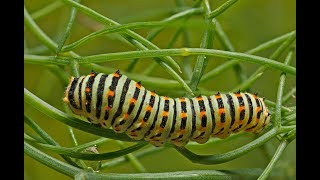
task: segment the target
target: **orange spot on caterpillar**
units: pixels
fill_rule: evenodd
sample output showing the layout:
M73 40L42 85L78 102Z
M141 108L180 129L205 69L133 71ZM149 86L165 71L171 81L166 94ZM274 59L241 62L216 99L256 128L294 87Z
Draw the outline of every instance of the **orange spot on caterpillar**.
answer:
M127 113L125 114L124 114L123 118L126 119L130 118L129 117L129 114Z
M130 103L135 103L137 100L133 98L131 98L130 101Z
M195 100L199 101L203 100L202 96L200 96L195 98L197 99Z
M262 108L261 107L257 107L256 110L256 112L259 112Z
M200 114L201 119L203 116L206 116L206 111L201 111Z
M157 94L154 92L152 90L150 94L153 96L155 96Z
M224 108L220 108L218 111L219 115L220 115L225 112L225 109Z
M112 90L108 91L108 96L114 96L115 92L114 94L114 91L110 91Z
M167 111L163 111L162 114L162 116L168 116L168 112Z
M165 101L166 100L168 100L170 99L166 96L164 96Z
M180 102L185 102L185 98L182 97L180 98L179 99Z
M117 72L113 74L113 76L119 78L120 76L119 72L117 70Z
M95 73L93 72L89 74L91 75L89 76L94 77L95 75Z
M215 97L216 99L221 98L220 92L219 94L216 94Z
M153 107L149 105L146 107L146 111L150 111L154 108Z
M238 109L239 113L240 112L245 109L244 106L240 106Z
M234 95L236 95L236 97L241 97L243 96L239 93L238 93Z
M238 125L242 125L244 121L240 120L242 121L238 121L237 125L238 123Z
M111 107L107 106L106 105L105 110L107 110L108 111L112 109Z
M141 88L141 82L138 82L134 85L139 89Z
M91 90L89 87L86 87L85 90L85 92L89 93Z
M187 117L187 113L182 112L180 115L181 118L183 118Z

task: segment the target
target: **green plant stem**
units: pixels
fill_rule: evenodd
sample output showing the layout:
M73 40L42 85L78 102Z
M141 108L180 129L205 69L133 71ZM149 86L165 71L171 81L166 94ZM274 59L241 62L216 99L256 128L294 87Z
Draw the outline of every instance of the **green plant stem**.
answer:
M155 50L135 51L131 51L116 53L101 54L97 55L87 56L76 58L79 60L79 64L98 63L110 61L129 59L139 57L139 58L156 57L161 57L169 55L172 56L186 56L203 54L203 55L220 57L229 58L236 58L244 62L254 63L262 65L268 65L268 67L280 70L289 74L296 75L296 67L289 66L271 59L266 58L262 57L243 53L231 52L220 50L213 49L191 48L181 48L179 49L167 49ZM58 57L53 63L52 59L56 57L48 56L24 55L25 63L40 64L46 64L50 63L54 64L67 65L69 62L70 57Z
M108 141L110 141L110 139L106 138L99 138L99 139L86 143L73 147L71 148L75 151L80 151L86 149L86 148L94 146L99 145Z
M100 136L118 140L127 141L131 141L129 142L135 141L130 138L125 134L124 133L120 134L113 132L114 131L110 129L106 129L99 127L94 126L91 124L87 123L82 120L73 117L66 114L45 102L36 96L26 89L24 89L24 101L46 115L65 124L83 131Z
M241 147L226 153L213 155L198 155L194 153L183 147L175 147L175 149L188 159L194 163L203 164L217 164L226 162L237 158L253 150L262 145L277 135L277 130L274 128L272 129L253 141Z
M198 55L196 63L194 67L193 73L191 78L190 85L191 90L194 91L196 90L202 76L208 63L208 60L206 56L204 55ZM214 38L213 33L213 25L211 21L211 19L205 18L205 29L203 33L201 42L200 47L201 48L211 49L212 48L213 38ZM208 15L211 10L210 11L210 6L208 0L204 0L203 2L203 6L205 11L205 14Z
M283 118L282 117L281 124L284 125L285 125L290 122L296 120L296 113L292 113L294 114L291 114Z
M71 59L70 62L70 66L72 74L74 77L80 77L79 70L79 64L77 60L73 59Z
M190 88L186 82L179 76L180 75L176 73L169 65L162 61L161 62L159 58L155 58L155 60L160 66L164 68L164 70L181 84L182 84L183 88L190 94L193 94L192 90ZM142 50L146 50L148 49L144 46L138 43L137 45L136 43L136 47L140 48ZM137 41L133 39L131 39L134 41ZM141 51L136 51L139 52L143 52Z
M295 87L291 89L287 94L283 96L282 103L283 104L284 104L289 101L296 92L296 87Z
M276 107L276 103L269 100L266 100L264 101L266 105L274 108ZM287 107L283 106L281 107L281 111L288 112L294 111L293 110Z
M258 179L258 180L262 180L267 179L267 178L270 173L273 168L274 170L274 167L276 163L279 159L283 152L286 147L287 147L288 143L286 140L285 140L281 142L276 151L274 155L268 165L265 169L261 175Z
M47 15L57 9L61 7L62 7L63 3L60 1L54 1L54 2L48 5L43 8L42 8L31 14L31 18L35 20L36 20L42 17Z
M69 126L68 127L68 131L74 145L74 146L78 146L78 143L73 131L73 128Z
M55 65L47 65L47 66L53 74L55 74L61 82L63 86L67 86L67 85L69 82L70 78L68 74L60 67Z
M69 37L70 36L72 27L74 23L75 17L76 19L77 9L73 7L72 6L70 16L68 21L67 26L63 35L59 43L58 42L58 46L56 50L56 54L59 54L66 41ZM74 1L79 3L81 1L79 0L74 0Z
M136 170L140 173L142 173L147 172L146 168L140 163L142 162L138 162L140 161L131 153L126 154L125 156ZM122 150L124 147L124 146L123 142L119 141L116 141Z
M216 36L221 44L224 50L231 51L235 51L234 47L231 42L230 40L222 28L222 27L219 22L215 19L213 19L213 23L215 24L215 28L214 31L216 35ZM242 68L239 63L235 63L233 67L234 70L237 75L238 80L240 83L244 82L247 78L245 74L242 69ZM226 64L231 61L228 61L228 62L224 64ZM237 60L232 60L235 61Z
M220 180L233 179L234 177L238 177L240 176L250 178L258 177L260 172L262 172L261 169L242 169L238 170L220 170L222 171L214 170L203 170L181 171L172 172L150 173L145 173L123 174L119 174L111 173L99 174L95 173L81 172L79 179L110 179L112 180L117 179L115 180L122 179L126 180L139 179L167 179L182 180L186 179L197 180L199 179L204 180L212 180L210 179Z
M229 0L217 8L213 11L211 12L207 15L209 19L210 18L211 19L216 17L217 16L218 16L224 12L235 3L239 0Z
M31 119L26 115L24 115L24 122L30 126L36 133L40 135L40 137L44 139L48 144L58 146L56 147L60 147L60 145L48 134L39 126ZM73 160L66 156L62 155L60 156L70 164L74 166L79 167Z
M138 158L143 157L150 154L153 154L160 151L164 150L166 148L160 147L153 147L152 145L152 147L139 151L135 154L135 157ZM120 165L121 163L128 162L128 159L124 157L120 157L120 158L115 159L102 163L101 168L102 169L106 168L115 167L116 165Z
M51 145L38 143L34 143L32 142L34 145L48 150L56 153L66 155L74 158L92 161L103 160L115 158L122 156L135 151L147 145L147 142L140 142L135 145L129 147L121 150L99 154L92 154L76 152L71 148L59 147Z
M178 37L184 28L184 25L191 16L186 16L183 20L183 24L175 33L169 42L167 46L168 49L172 47L174 42L175 42ZM162 28L158 28L152 31L151 31L147 37L147 39L151 41L152 40L164 29ZM153 70L156 66L156 64L155 63L151 63L153 64L148 67L147 67L143 73L143 74L147 75L154 71ZM182 68L183 75L185 75L185 71L184 73ZM139 60L137 59L136 59L134 60Z
M25 7L24 8L24 23L29 29L36 37L38 39L47 47L52 51L55 51L56 47L54 42L42 31L32 19L32 18Z
M24 151L27 155L45 165L61 173L70 177L72 177L77 174L81 172L81 169L78 168L70 165L54 158L46 154L32 146L29 143L25 142L24 143Z
M239 90L244 90L242 91L248 90L255 81L263 75L263 73L258 73L260 74L256 74L255 76L252 76L245 81L242 82L244 83L237 85L239 86L234 87L231 91L230 89L230 92L235 92Z
M270 59L272 59L277 60L280 56L295 40L296 36L296 31L292 32L291 36L287 37L289 38L283 42L270 57ZM270 67L268 65L264 65L260 67L248 78L249 79L247 80L252 82L250 86L255 82L251 80L258 74L263 73ZM243 82L237 87L240 87L241 90L246 91L247 89L243 87L245 86L249 87L248 86L247 82Z
M276 128L280 129L281 125L281 112L282 102L283 90L285 83L286 77L286 73L282 72L284 73L281 73L280 78L278 89L277 95L276 108L275 113L274 124ZM293 53L293 51L289 51L289 52L285 60L284 64L288 65L292 59Z
M37 34L38 39L42 42L50 49L51 46L53 52L56 46L57 48L57 44L52 41L34 22L31 18L27 18L26 17L28 17L28 13L26 9L25 9L25 19L27 19L31 27L34 31L33 32L36 36ZM169 66L165 63L157 59L156 59L163 68L185 88L188 93L192 94L192 93L191 89L189 87L177 73ZM136 38L129 42L135 42L137 43L133 43L139 47L137 48L148 49L140 43L135 39L143 40L143 41L147 41L137 34L131 31L128 31L130 36L130 34L135 37L132 38ZM54 64L61 65L61 61L60 61L55 57L51 58L50 57L48 62L47 60L47 63L52 62L51 60L54 60ZM79 56L73 52L69 52L71 56L78 58ZM75 3L79 5L78 3L72 1L72 3ZM115 24L117 24L117 23L110 20ZM128 38L130 37L126 36L124 37ZM68 62L63 62L66 63L70 63ZM32 28L34 27L38 28ZM167 58L169 57L164 57Z
M165 179L171 178L172 179L186 179L184 178L193 179L213 179L211 178L218 179L224 179L234 177L234 175L241 175L252 176L252 171L246 170L216 171L218 170L206 170L184 171L171 172L155 173L144 173L126 174L104 173L99 174L97 173L86 172L74 167L69 165L50 156L37 149L25 142L24 143L24 150L27 155L45 165L57 171L70 177L75 177L75 176L79 177L83 179L106 179L104 178L111 179L133 179L131 178L138 179L153 178L155 177Z
M63 0L65 3L76 8L80 11L91 17L99 22L100 22L108 26L113 25L120 25L120 24L104 16L89 8L71 0ZM125 35L121 33L122 36L129 38L129 37L134 39L139 43L144 46L148 49L160 49L155 45L138 34L130 30L126 30L128 29L124 30ZM179 71L180 71L180 67L179 66L171 57L167 56L160 58L163 62L167 63L175 69ZM138 47L139 49L141 48L139 47Z
M187 16L187 17L192 15L201 13L203 9L197 8L192 8L176 14L172 16L161 21L138 22L137 22L125 24L119 24L108 27L105 28L92 33L84 37L79 40L72 43L63 47L62 51L68 51L80 46L88 42L88 41L103 35L110 33L120 32L120 33L130 29L138 29L152 27L163 26L170 25L170 22L171 23ZM150 41L154 38L146 38Z
M29 141L33 141L39 143L47 143L44 139L39 136L31 135L33 134L24 133L24 139Z
M253 54L262 51L278 44L284 41L290 37L296 31L293 31L278 37L266 42L261 44L254 48L245 52L247 54ZM214 77L215 77L224 72L229 68L232 67L240 62L239 60L233 59L231 60L226 62L212 70L202 76L201 81L202 82L208 81ZM221 38L222 40L222 34L221 36L220 31L217 30L216 34L217 38L218 38L222 44L223 46L227 46L227 42L229 41L224 41L220 40ZM216 29L219 29L219 24L217 20L216 23Z
M296 71L294 67L288 66L274 60L258 56L245 54L246 53L239 53L220 50L213 49L193 48L180 48L178 49L167 49L155 50L135 51L131 51L116 53L103 54L88 56L83 57L79 58L79 64L96 63L101 62L105 62L113 60L120 60L129 59L137 57L142 58L152 57L175 56L203 55L220 57L231 58L236 58L242 61L251 63L255 63L263 65L267 65L270 67L275 68L287 73L295 75Z
M56 142L55 142L53 138L48 134L39 126L31 119L26 115L24 115L24 122L30 126L39 136L40 134L40 137L44 139L48 144L55 145L59 146L60 145Z

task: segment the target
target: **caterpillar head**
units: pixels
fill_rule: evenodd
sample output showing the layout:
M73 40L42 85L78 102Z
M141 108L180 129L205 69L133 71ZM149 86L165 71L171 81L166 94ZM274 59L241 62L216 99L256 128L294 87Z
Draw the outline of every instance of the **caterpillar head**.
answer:
M72 76L70 79L70 80L65 92L64 91L64 96L63 101L67 104L74 114L81 115L81 113L82 111L78 109L78 107L75 102L74 98L74 94L73 94L75 90L75 88L79 78L76 78Z
M254 132L258 133L262 131L270 122L271 113L270 112L266 106L265 105L263 100L265 99L263 98L260 99L263 104L264 108L265 107L263 112L262 113L260 118L261 124L260 128L259 128Z

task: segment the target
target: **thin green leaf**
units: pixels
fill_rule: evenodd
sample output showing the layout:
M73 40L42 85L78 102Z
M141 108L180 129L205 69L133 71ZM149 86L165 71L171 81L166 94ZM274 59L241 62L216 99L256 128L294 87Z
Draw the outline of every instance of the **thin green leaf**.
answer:
M274 46L284 41L290 37L295 31L293 31L288 33L261 44L254 48L245 52L247 54L254 54ZM240 62L239 60L233 59L229 61L220 65L202 76L201 81L201 82L205 82L213 78L226 71L228 68L232 67ZM218 39L222 39L222 35L220 31L218 31L219 27L219 23L217 21L216 24L216 30L217 28L216 37L217 35ZM222 45L227 47L227 42L229 41L224 41L220 40L221 43L226 45ZM228 45L229 48L231 46L229 45ZM224 40L226 39L224 38L223 38Z
M283 152L286 147L287 147L288 143L287 141L282 141L278 147L274 155L268 165L265 169L261 175L258 179L258 180L262 180L267 179L269 174L270 174L271 170L273 170L276 163L279 159Z
M283 104L284 104L294 97L294 95L296 92L296 87L295 87L291 89L287 94L283 96L282 103Z
M274 122L276 128L280 129L281 125L281 112L282 102L283 90L285 83L286 77L286 73L281 73L279 83L277 94L276 108ZM284 64L288 65L291 60L292 60L293 53L292 49L288 54L285 60Z
M194 153L183 147L175 147L175 149L188 159L194 163L203 164L217 164L226 162L237 158L253 150L262 145L277 135L277 130L275 129L271 129L271 130L267 132L258 138L251 142L241 147L226 153L213 155L198 155Z
M58 147L60 146L56 141L39 126L30 118L26 115L24 115L24 122L27 124L38 134L49 144L54 145ZM73 160L68 157L61 155L61 157L67 161L70 164L74 166L79 167Z
M29 143L25 142L24 143L24 151L27 155L45 165L61 173L70 177L72 177L77 174L81 172L81 169L78 168L70 165L54 158L46 154L32 146Z
M280 62L270 59L258 56L235 52L231 52L220 50L213 49L191 48L182 48L180 49L167 49L155 50L135 51L131 51L116 53L101 54L97 55L87 56L76 58L79 60L79 64L83 64L105 62L110 61L130 59L137 57L141 58L154 57L161 57L169 55L172 56L186 56L203 54L203 55L220 57L229 58L236 58L244 62L254 63L267 66L273 68L280 70L289 74L296 75L296 68L291 66L286 65ZM24 55L25 63L49 64L48 63L65 65L68 63L68 59L73 59L66 57L57 57L56 63L51 60L56 57L48 56Z
M159 152L165 149L164 147L155 147L153 146L148 148L137 152L135 155L136 159L137 158L143 157L150 154L155 154L153 153ZM128 159L124 157L120 157L120 158L115 159L102 163L101 168L102 169L112 167L114 167L123 163L130 161Z
M289 36L287 40L282 43L270 57L270 59L272 59L277 60L280 56L295 40L296 36L296 31L292 32L291 36ZM270 66L265 65L260 67L247 79L252 80L252 79L255 76L257 76L257 74L264 73L269 67ZM247 83L248 82L244 82L239 85L240 89L243 89L243 85L244 87Z
M104 16L89 8L71 0L64 0L65 3L74 7L96 20L108 26L113 25L118 25L120 24ZM132 38L136 40L148 49L159 49L158 47L149 41L138 34L130 30L124 30L125 35L122 34L122 36ZM172 58L168 56L165 56L161 58L161 61L163 61L173 67L173 69L180 71L180 67L179 66ZM141 48L139 47L138 47L139 49Z
M73 25L74 21L76 17L77 11L77 9L72 7L71 10L70 16L64 33L58 44L58 46L56 50L56 54L59 54L66 41L69 37L71 33L71 29ZM74 0L74 1L79 3L81 1L79 0Z
M208 63L208 60L206 56L204 55L199 55L197 58L196 63L194 67L193 73L191 78L190 85L191 90L194 91L196 90L202 76ZM214 24L212 23L210 19L206 18L205 21L205 29L203 33L201 42L200 47L201 48L211 49L212 47L214 35L213 34L213 29ZM205 10L205 13L208 14L211 10L210 11L210 6L208 0L204 0L203 2L203 6Z
M142 163L131 153L129 153L125 155L126 157L135 169L140 173L142 173L147 172L146 168L142 165ZM126 148L124 147L124 143L120 141L117 141L117 142L121 149L122 149Z
M72 148L59 147L51 145L45 144L33 143L34 145L45 149L56 153L61 154L75 158L80 159L92 161L102 160L111 159L115 158L120 157L127 154L135 151L147 145L147 142L141 142L129 147L121 150L99 154L94 154L82 153L74 151Z
M106 34L118 32L125 32L125 30L129 30L154 27L160 26L164 26L169 25L173 22L178 20L183 17L201 13L202 10L199 8L192 8L194 9L189 9L174 15L161 21L138 22L137 22L125 24L119 24L108 27L105 28L92 33L70 44L63 47L61 51L69 51L84 44L93 39ZM146 38L151 42L152 38Z
M113 173L103 174L98 174L83 172L81 172L81 177L84 179L156 179L172 179L177 180L184 179L199 180L197 179L206 180L214 179L217 180L227 180L241 177L245 178L253 178L258 177L259 173L261 173L262 169L241 169L237 170L203 170L181 171L172 172L150 173L145 173L123 174L117 174Z
M31 18L35 20L36 20L51 13L52 12L63 6L63 3L60 1L54 1L54 2L36 11L31 14Z
M32 18L25 7L24 8L24 22L25 24L28 28L36 37L38 39L47 47L52 51L54 52L56 48L56 44L43 32L33 20Z
M215 19L213 19L213 23L215 24L214 33L215 33L217 38L221 44L224 50L231 51L235 51L234 47L231 42L229 38L224 31L220 23ZM235 64L234 63L233 69L237 75L238 80L242 83L243 82L247 79L246 74L244 73L242 68L239 63ZM224 64L226 64L230 62L229 60L228 62ZM232 60L235 61L237 60Z
M217 8L213 11L211 12L207 15L210 19L214 18L218 16L224 12L239 0L229 0Z

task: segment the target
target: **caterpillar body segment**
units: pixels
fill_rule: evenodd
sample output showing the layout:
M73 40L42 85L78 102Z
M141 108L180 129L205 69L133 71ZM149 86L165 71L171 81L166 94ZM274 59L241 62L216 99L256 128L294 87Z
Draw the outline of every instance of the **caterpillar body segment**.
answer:
M110 74L106 74L93 72L86 76L82 76L78 78L72 77L68 86L65 92L64 101L71 109L74 114L80 115L86 117L92 124L98 124L104 128L112 128L115 132L120 133L124 132L133 139L139 140L143 139L156 146L160 146L167 142L172 143L177 146L184 146L190 141L195 141L201 144L207 142L210 137L226 138L232 133L243 131L258 133L270 122L270 114L264 103L263 99L254 94L238 92L223 94L219 93L211 96L200 96L192 98L172 98L165 96L160 96L155 93L144 88L140 82L136 82L117 72Z

